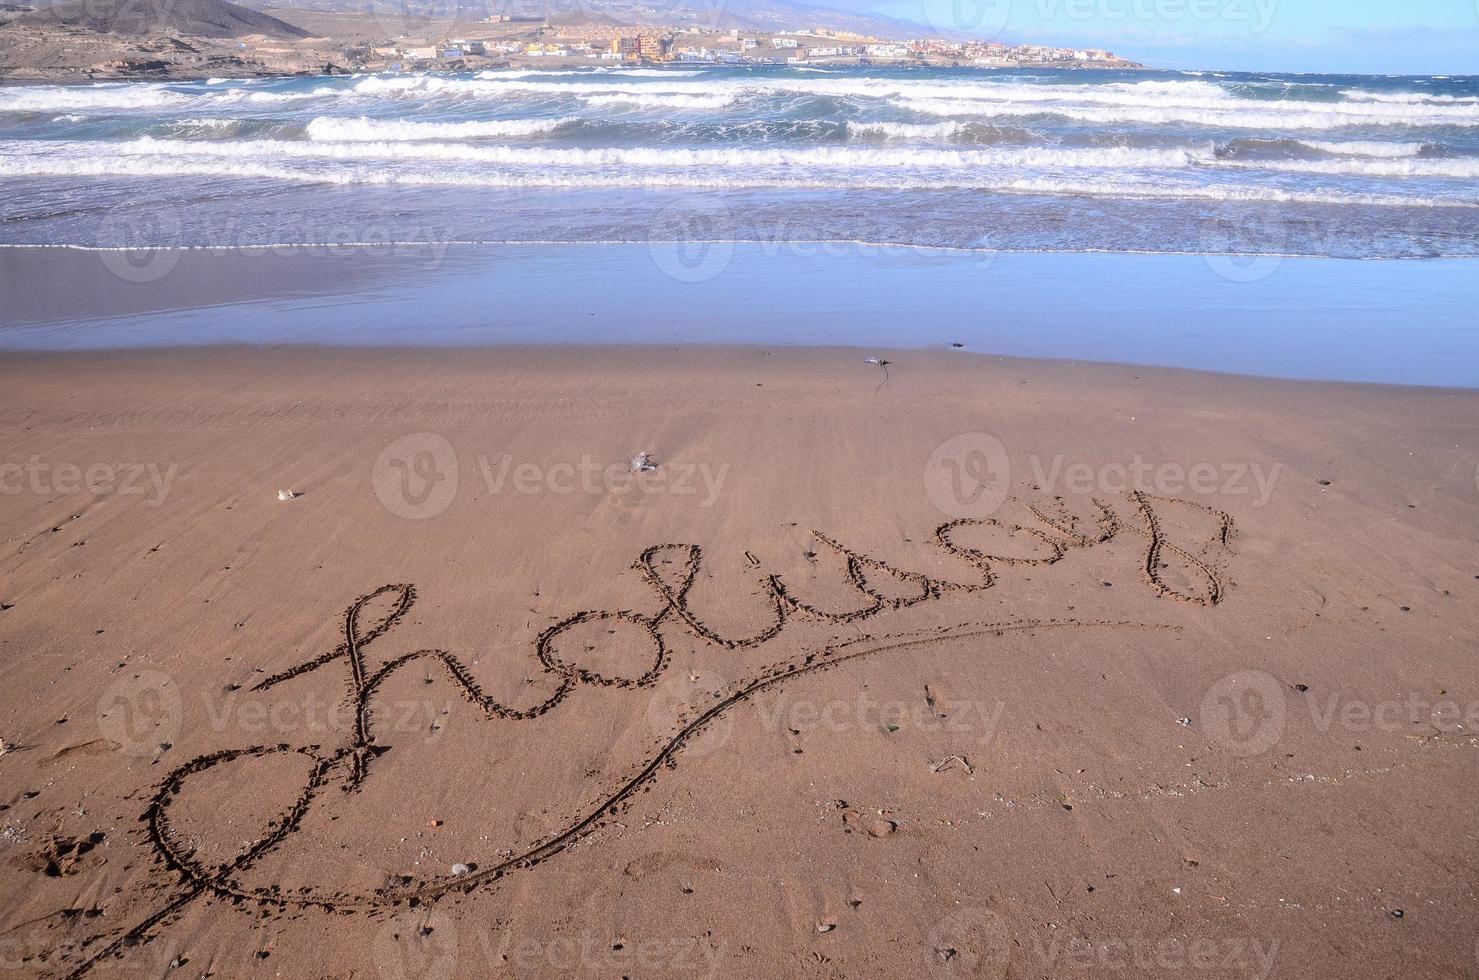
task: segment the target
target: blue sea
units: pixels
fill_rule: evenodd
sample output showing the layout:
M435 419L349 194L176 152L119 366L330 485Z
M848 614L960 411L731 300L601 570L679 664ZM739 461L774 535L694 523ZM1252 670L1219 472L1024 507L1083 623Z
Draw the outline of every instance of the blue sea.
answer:
M0 87L0 239L9 244L252 245L388 241L567 242L678 240L839 241L994 250L1209 252L1383 258L1479 255L1479 78L1389 78L1184 72L696 66L158 83L154 82Z
M1172 365L1288 377L1479 386L1479 79L1131 71L680 66L275 79L0 86L0 337L0 349L215 343L727 342L947 346L1009 354Z

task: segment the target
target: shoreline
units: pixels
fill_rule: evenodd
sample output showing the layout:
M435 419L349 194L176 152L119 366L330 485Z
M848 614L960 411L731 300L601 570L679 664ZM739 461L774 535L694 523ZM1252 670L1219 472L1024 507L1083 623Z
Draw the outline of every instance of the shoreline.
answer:
M871 349L961 349L1003 356L1201 369L1236 375L1479 389L1479 336L1470 314L1479 297L1479 259L1381 260L1075 252L982 252L914 247L800 244L434 245L128 250L27 247L0 249L0 272L30 286L0 313L0 351L256 344L341 347L457 347L704 344Z
M262 244L232 245L208 244L158 244L134 246L67 243L22 243L0 242L0 250L61 250L122 253L162 251L234 253L327 252L348 249L378 249L408 247L444 248L567 247L572 248L622 246L743 246L767 249L843 246L883 250L898 250L973 255L1120 256L1164 256L1184 258L1245 260L1278 259L1363 263L1418 263L1458 261L1479 261L1479 256L1465 253L1384 256L1344 256L1305 252L1251 251L1199 251L1171 249L990 247L839 238L791 239L707 239L616 238L601 240L559 239L403 239L368 241L300 242L285 241Z
M982 368L1059 373L1087 372L1112 377L1160 377L1168 382L1187 381L1258 387L1281 393L1360 392L1423 395L1479 399L1479 386L1466 386L1335 379L1291 378L1200 368L1074 358L1024 356L946 346L918 347L888 347L840 344L767 344L752 342L608 343L573 341L544 343L408 344L231 343L60 349L21 349L0 347L0 366L85 367L152 367L170 361L188 361L209 365L225 360L264 357L289 363L298 358L318 359L325 367L338 358L350 363L411 358L432 362L470 357L538 362L557 354L597 360L628 359L635 361L670 355L685 358L793 357L807 361L826 359L845 365L858 364L863 375L880 370L867 359L876 356L888 362L891 382L895 371L909 368L911 359L932 371L947 362L964 362Z

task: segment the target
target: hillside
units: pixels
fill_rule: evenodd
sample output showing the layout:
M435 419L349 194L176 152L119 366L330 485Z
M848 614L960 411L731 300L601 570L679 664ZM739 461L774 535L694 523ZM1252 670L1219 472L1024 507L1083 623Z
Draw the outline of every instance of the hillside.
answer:
M890 38L914 37L945 34L923 25L876 15L849 12L792 0L542 0L538 3L503 0L245 0L255 8L285 3L296 9L319 12L365 14L367 23L402 24L413 34L424 24L473 23L497 14L546 19L552 23L584 22L677 28L688 27L776 32L824 28Z
M308 32L275 17L226 0L151 0L146 4L133 0L92 0L86 4L62 3L39 7L13 18L10 23L19 27L60 28L123 36L177 35L208 38L233 38L248 35L258 35L287 40L308 37Z

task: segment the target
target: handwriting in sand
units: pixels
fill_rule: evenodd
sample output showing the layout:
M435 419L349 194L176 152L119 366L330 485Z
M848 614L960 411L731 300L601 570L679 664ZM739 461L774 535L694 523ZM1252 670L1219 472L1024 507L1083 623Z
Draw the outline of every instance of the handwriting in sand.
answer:
M813 532L818 544L844 559L848 584L862 604L841 612L818 609L792 593L776 574L764 577L771 610L768 624L746 637L725 637L714 630L691 607L689 593L702 568L703 553L697 544L660 544L647 548L634 564L660 604L656 613L598 610L576 612L540 633L533 650L544 671L558 679L554 692L543 702L520 709L486 695L462 661L443 649L416 649L372 665L365 651L395 628L417 600L412 584L387 584L357 599L344 614L341 642L331 650L257 683L260 692L332 665L344 672L354 720L341 745L329 748L278 744L226 749L192 759L166 775L143 815L154 850L178 883L171 898L139 922L116 934L95 936L80 947L93 950L66 975L75 979L128 947L148 941L194 900L207 894L259 906L318 908L341 912L376 909L414 899L424 903L452 891L470 891L547 860L602 825L665 768L673 768L684 745L718 717L767 690L859 658L926 647L944 640L1063 629L1149 629L1147 624L1073 620L1023 620L955 626L914 635L865 636L793 657L738 683L695 718L680 720L681 726L637 772L564 829L520 852L456 876L401 877L373 893L358 895L283 892L272 886L249 887L241 879L261 858L296 833L312 808L352 805L351 791L369 777L376 757L387 749L377 744L371 710L378 689L402 667L426 660L441 667L464 699L490 719L525 722L551 712L583 684L642 689L653 685L668 665L669 653L663 630L678 627L707 643L734 650L756 648L777 638L795 618L851 623L956 593L981 592L996 584L996 567L1056 564L1072 550L1092 548L1127 533L1143 540L1139 576L1157 596L1207 606L1219 604L1225 587L1214 556L1226 550L1233 525L1230 515L1198 504L1136 492L1126 497L1134 516L1123 518L1108 505L1094 500L1098 514L1089 530L1063 509L1024 504L1040 526L1027 528L989 518L957 520L935 529L935 544L972 570L968 581L953 581L908 571L854 551L823 533ZM297 799L269 825L268 830L225 864L208 866L183 844L171 825L170 808L194 776L238 761L286 753L300 755L308 765L308 779ZM610 676L560 658L555 640L576 626L595 621L618 621L645 633L652 644L650 667L638 677ZM957 543L956 534L970 526L994 526L1035 541L1041 553L1031 558L997 556ZM1192 548L1171 541L1160 518L1166 507L1186 507L1212 518L1216 526L1209 539ZM888 575L911 591L889 597L869 584L868 574ZM1162 575L1172 557L1197 584L1175 589ZM372 603L388 600L391 608L375 621L365 621Z

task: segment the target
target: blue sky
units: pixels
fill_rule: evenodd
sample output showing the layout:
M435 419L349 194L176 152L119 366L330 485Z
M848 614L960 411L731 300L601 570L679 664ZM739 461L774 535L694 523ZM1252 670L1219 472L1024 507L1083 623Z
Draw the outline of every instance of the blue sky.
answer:
M1107 47L1127 57L1165 67L1327 72L1479 74L1479 0L810 0L821 5L874 12L949 29L957 28L1019 42Z

